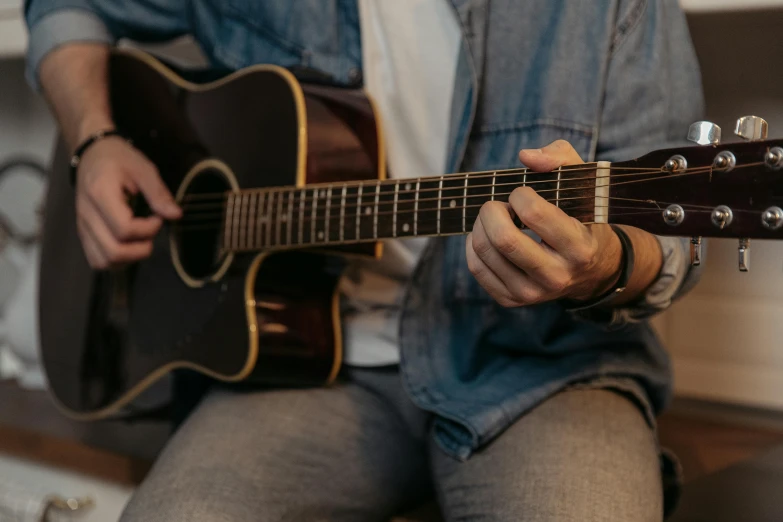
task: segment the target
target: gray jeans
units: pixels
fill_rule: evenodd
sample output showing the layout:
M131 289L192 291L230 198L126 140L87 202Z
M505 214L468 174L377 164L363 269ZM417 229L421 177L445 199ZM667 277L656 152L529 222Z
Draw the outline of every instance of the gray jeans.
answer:
M446 456L428 436L429 415L415 407L404 394L396 370L352 370L345 381L329 389L246 392L212 391L173 437L127 507L121 522L375 522L384 522L435 493L447 521L606 522L659 522L664 515L659 453L654 434L638 408L622 395L606 390L572 390L559 393L516 422L508 431L464 463Z

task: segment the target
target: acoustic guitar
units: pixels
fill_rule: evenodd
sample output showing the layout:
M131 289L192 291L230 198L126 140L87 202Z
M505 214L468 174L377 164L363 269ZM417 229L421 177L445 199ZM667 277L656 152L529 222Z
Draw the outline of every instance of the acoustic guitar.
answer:
M167 224L157 238L151 258L116 272L89 272L76 231L72 188L62 189L48 201L42 262L40 315L42 358L53 399L68 416L86 420L131 414L135 398L173 370L184 367L222 381L278 386L319 386L333 382L341 367L341 337L337 285L349 256L380 256L384 239L467 234L485 201L505 201L515 188L527 185L583 223L614 223L637 227L655 234L692 237L692 263L700 263L701 237L740 238L740 268L746 271L749 240L783 238L783 140L767 141L765 121L752 116L740 119L736 132L746 140L720 145L719 127L703 121L690 127L692 146L651 152L640 158L618 163L600 162L566 166L548 174L516 169L405 179L386 179L384 149L379 116L365 92L299 79L286 69L261 64L212 79L189 80L152 56L133 50L117 50L111 54L109 72L111 105L116 124L156 166L184 211L182 219ZM65 306L52 295L70 296ZM89 273L88 284L74 282Z

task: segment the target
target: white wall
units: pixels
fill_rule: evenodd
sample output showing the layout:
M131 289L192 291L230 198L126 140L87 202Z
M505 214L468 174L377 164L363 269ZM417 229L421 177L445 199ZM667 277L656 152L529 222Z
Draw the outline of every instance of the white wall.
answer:
M57 128L44 101L32 93L23 78L23 61L19 58L0 59L0 164L15 157L26 157L36 161L46 168L49 163ZM34 231L38 219L35 206L43 200L42 186L38 178L31 178L31 171L14 171L0 179L0 208L12 223L20 228L23 233L28 234Z

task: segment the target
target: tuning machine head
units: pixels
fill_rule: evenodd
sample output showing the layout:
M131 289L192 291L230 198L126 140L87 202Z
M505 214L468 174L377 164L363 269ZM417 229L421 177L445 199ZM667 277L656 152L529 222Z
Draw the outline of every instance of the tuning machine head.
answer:
M687 139L690 141L700 145L716 145L720 144L721 138L721 128L717 125L711 122L705 121L698 121L691 125L688 132Z
M700 266L702 259L702 237L691 237L690 252L690 262L692 266Z
M752 116L744 116L738 119L736 124L735 133L738 136L748 141L767 140L768 132L768 123L762 118L750 115Z
M740 272L748 272L750 268L750 239L746 238L739 238L738 257L738 267Z

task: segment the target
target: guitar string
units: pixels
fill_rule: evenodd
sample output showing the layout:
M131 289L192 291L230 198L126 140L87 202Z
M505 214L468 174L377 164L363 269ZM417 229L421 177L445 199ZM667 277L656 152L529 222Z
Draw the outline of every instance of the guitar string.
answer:
M457 199L464 199L465 186L458 186L419 190L419 195L423 192L441 192L438 198L417 198L419 203ZM219 203L200 203L183 205L183 209L191 209L188 214L195 214L200 211L214 209L223 209L228 203L229 197L233 196L232 201L234 205L239 200L241 205L241 199L247 197L249 202L250 195L229 193L224 195L224 199ZM594 177L569 180L561 180L560 188L537 190L538 194L553 192L565 192L577 190L593 190L594 186L569 186L563 187L563 184L578 181L596 181ZM313 202L317 205L327 205L336 204L335 199L342 201L342 195L339 189L337 197L325 198L294 196L293 201L298 204ZM637 181L654 181L662 179L671 179L688 175L694 175L712 172L712 167L704 167L700 170L692 169L688 172L663 174L655 178L645 178ZM610 181L613 179L626 178L640 175L639 174L620 174L614 175L606 186L611 187L620 183ZM504 183L494 185L494 187L525 186L530 186L534 183ZM396 191L397 199L399 203L416 203L413 199L400 200L399 195L404 191ZM375 191L370 190L364 194L369 200L374 201ZM359 207L359 203L343 205L340 203L341 207L346 209ZM489 188L493 185L484 185L480 186L468 186L467 190L479 188ZM389 198L395 195L395 192L378 193L385 198ZM468 197L492 196L486 192L481 194L468 194ZM457 191L456 195L444 196L442 193L448 191ZM509 195L509 192L496 193L494 197ZM309 189L293 189L289 193L294 193ZM356 197L358 202L358 194L350 194L351 198ZM379 203L391 204L394 203L387 200ZM555 184L557 180L544 182ZM305 208L312 209L312 205ZM415 190L407 193L416 193ZM366 206L375 206L368 203Z
M396 194L399 200L399 195L411 195L434 192L440 192L441 196L434 198L419 198L418 202L435 201L452 198L444 198L442 193L448 191L456 191L463 194L466 188L463 182L460 186L427 188L418 190L399 190L383 192L379 192L380 196L390 197ZM182 208L212 208L224 206L230 197L236 198L251 197L257 191L251 190L251 192L225 193L221 201L217 203L186 203ZM299 198L299 202L316 202L326 204L331 204L342 199L342 190L332 190L333 196L321 196L309 195L305 192L305 198ZM547 183L555 184L559 181L555 179L546 181L498 183L487 185L468 185L467 190L483 188L518 186L529 186ZM561 180L561 189L549 189L549 191L558 190L592 189L594 187L568 187L562 188L562 184L580 181L595 181L597 177L578 178ZM311 189L303 187L285 189L286 194L321 189ZM636 176L640 174L616 174L614 178ZM362 195L374 196L375 192L372 188ZM283 191L274 190L269 192L283 193ZM351 197L358 197L358 194L350 194ZM540 193L548 190L536 191Z
M223 227L223 223L211 222L203 222L200 224L193 224L185 226L178 226L178 229L189 231L196 230L215 230ZM635 210L635 213L613 213L611 217L616 217L634 214L647 214L652 213L659 214L663 209L659 208L629 207L611 206L611 208L625 208ZM232 230L232 237L241 237L240 231L245 233L249 230L254 230L255 228L248 225L238 224L237 228ZM440 220L442 225L445 222L452 222L463 223L463 216L441 216ZM690 205L691 212L698 212L703 213L712 211L712 207L706 206ZM610 205L587 206L577 207L567 210L572 211L582 210L586 211L598 208L610 208ZM437 222L438 218L431 218L418 221L418 226L423 227ZM339 217L331 217L328 224L324 227L325 230L320 230L317 232L332 232L331 225L333 220L340 218ZM479 209L484 205L468 205L459 209L453 209L451 210L472 209ZM351 215L351 229L354 226L356 215ZM592 197L583 197L579 198L572 198L572 200L585 199L595 199ZM753 211L749 210L737 209L736 212L744 212L748 213ZM471 214L471 221L478 217L478 213ZM311 238L311 242L318 244L322 242ZM302 222L312 222L311 218L305 218ZM664 205L668 205L668 202L655 202ZM297 226L300 222L298 221L292 221ZM650 203L644 200L639 200L641 202ZM620 198L624 200L628 200L628 198ZM339 231L338 228L333 231ZM289 223L285 223L287 227Z
M352 186L347 183L318 184L308 185L301 187L287 186L277 187L263 187L242 189L237 192L227 191L218 193L196 194L185 196L182 200L183 204L199 204L198 201L208 201L223 200L230 196L239 197L262 193L275 194L286 192L308 191L307 200L316 199L324 201L339 199L343 187L349 189L362 187L363 192L368 194L376 192L376 188L385 188L387 191L380 191L381 194L392 194L396 191L399 195L403 195L444 190L464 190L466 177L469 182L478 179L490 178L494 176L483 176L473 177L469 175L461 175L450 178L445 175L442 184L439 177L431 178L418 184L427 183L439 185L418 190L412 189L399 190L399 186L412 185L418 182L415 178L388 180L368 180ZM554 175L557 171L543 173L514 173L495 177L496 179L513 176L524 176L526 186L538 185L548 183L557 183L558 179ZM646 169L636 172L627 172L623 174L615 174L614 177L623 176L636 176L662 174L684 174L694 170L713 169L706 166L692 168L672 173L656 169ZM595 181L596 175L577 178L563 178L561 173L560 183L572 183L576 181ZM497 187L516 183L495 183L491 184L473 185L468 184L468 189ZM563 172L594 172L599 169L579 169ZM313 194L316 190L320 194L327 192L329 188L333 189L331 196ZM535 179L528 181L534 174L541 176L548 176L548 179ZM446 182L457 182L458 185L442 187ZM628 169L615 168L614 170L623 171Z
M255 251L262 249L279 249L287 247L343 245L381 241L391 237L385 236L377 238L371 237L360 237L339 240L324 236L323 240L311 238L307 241L303 241L301 237L298 241L276 243L263 242L259 244L253 240L249 241L245 246L236 246L232 245L226 249L226 245L222 243L221 248L234 252ZM467 235L467 231L461 230L454 230L453 232L435 233L437 232L417 234L402 233L397 236L398 240L416 237L443 237L453 235ZM640 216L659 213L653 209L618 213L613 216L617 217ZM462 223L462 217L455 217L444 220L445 221ZM591 220L581 221L582 225L594 225L599 223ZM237 243L244 238L233 236ZM469 216L472 222L479 214ZM705 213L709 210L698 210L694 212ZM522 226L523 230L529 228Z
M392 186L401 183L438 183L442 177L444 181L456 181L463 182L466 177L470 179L497 178L520 175L535 176L549 176L557 173L559 169L547 172L532 171L528 169L501 169L494 171L482 171L463 173L451 173L440 176L428 176L416 178L387 179L383 180L373 179L328 183L319 183L309 184L304 187L285 186L277 187L258 187L241 189L241 192L271 192L300 189L321 188L325 189L339 187L352 188L362 186L375 186L376 184ZM658 173L662 172L661 168L656 169L648 167L608 167L604 169L600 169L595 162L587 165L595 165L576 168L569 168L572 166L563 166L561 173L588 172L599 170L628 170L652 173ZM184 197L195 199L218 198L223 197L231 191L188 195ZM551 182L546 179L540 182Z
M559 196L553 199L544 198L549 202L556 203L586 198L596 199L594 191L588 196L565 198L559 197L560 192L577 190L592 191L592 188L582 187L573 187L558 190L554 189L540 190L538 194L550 193L554 192ZM182 220L205 220L214 219L222 222L224 216L223 212L191 212L183 216ZM650 182L658 180L668 180L675 176L694 176L702 173L692 172L687 174L675 175L665 175L660 177L610 183L605 186L612 187L627 184L645 182ZM253 219L257 221L259 217L276 222L281 214L256 214ZM490 194L471 195L446 198L448 200L464 200L481 197L486 198ZM378 215L390 215L396 213L392 211L378 211L366 214L367 217ZM460 205L442 207L441 210L458 210L466 207L464 203ZM377 207L384 205L394 205L394 201L379 201ZM398 215L416 213L416 210L397 211ZM495 197L509 196L511 192L496 193ZM415 204L414 200L405 200L401 204ZM343 208L359 208L358 205L347 205ZM376 207L368 204L365 208ZM314 207L306 207L310 212ZM358 214L350 214L355 218ZM432 211L436 209L424 209ZM323 219L320 215L317 219ZM401 202L397 201L398 207Z
M483 203L479 204L464 204L453 207L435 208L419 208L418 211L412 210L396 211L397 216L423 215L430 214L440 211L442 213L449 211L453 212L464 209L483 207ZM376 216L393 216L395 211L380 211L378 212L345 214L342 219L348 227L356 225L356 218L370 219ZM636 206L631 208L637 209L642 208L660 212L664 210L661 205L667 206L674 203L655 200L635 200L631 198L605 197L599 197L603 199L626 201L634 201L651 205L655 205L655 208ZM222 214L211 214L213 215L189 219L182 218L178 223L214 223L219 226L225 224ZM593 204L583 207L568 207L562 209L567 211L596 209L623 208L622 206L603 204ZM296 216L290 221L294 223L327 222L327 217L306 215L301 220ZM545 200L552 203L572 202L582 200L593 200L597 198L593 195ZM685 210L712 210L711 206L683 203L677 203ZM238 223L239 228L254 226L258 221L257 216L253 219L248 218L243 222ZM328 223L341 220L341 216L333 215L328 218ZM264 225L269 218L261 217ZM280 220L281 224L288 223L286 215L286 220ZM272 219L272 223L277 223L277 219ZM736 212L744 212L741 208ZM743 210L748 213L752 210ZM420 220L419 224L425 222Z
M199 229L215 229L223 226L223 223L209 222L193 222L193 225L188 224L187 226L177 225L177 230L184 230L189 231ZM567 210L572 213L592 211L596 208L610 208L609 205L598 206L592 205L582 205L584 206L571 207ZM616 209L659 212L659 209L646 208L638 206L622 206L612 205L611 208ZM356 219L357 215L345 215L346 225L344 228L355 230ZM255 224L248 224L240 223L237 227L238 231L257 230ZM418 221L419 226L428 225L439 221L437 218L425 218ZM461 216L452 216L441 216L440 221L452 220L462 220ZM470 205L457 209L450 209L448 210L475 209L480 208L482 205ZM295 220L290 222L295 224L304 223L312 222L312 218L306 217L301 221ZM339 221L339 216L330 216L329 220L330 226L335 220ZM430 213L438 211L436 209L427 209ZM288 225L288 222L282 222L283 225ZM364 223L365 227L369 226L369 223ZM323 222L326 223L324 218Z
M323 223L322 228L330 231L336 220L339 224L340 216L331 216L328 221L323 216L319 216L314 219L310 217L304 217L301 221L297 218L289 222L280 221L279 225L294 226L308 224L308 230L313 221ZM208 228L216 229L225 226L225 220L189 221L184 225L175 225L180 230L192 230L204 225ZM444 220L448 218L461 219L453 216L453 212L465 209L480 209L484 204L473 204L447 209L441 209L440 219ZM655 205L655 208L636 206L630 208L659 213L664 210L663 205L668 206L673 202L638 200L638 202L650 205ZM427 209L416 216L418 226L425 226L438 221L438 218L428 218L438 209ZM567 208L568 213L583 210L608 209L624 208L616 205L591 205L587 206ZM344 216L343 230L354 228L358 217L355 213ZM684 210L697 211L712 211L713 207L681 203ZM257 229L255 220L250 223L236 223L234 230ZM566 198L570 201L585 200L595 200L594 196L581 196L583 197ZM416 212L405 211L407 212L398 212L398 218L402 216L403 220ZM754 210L734 209L738 213L750 213ZM629 198L614 198L610 197L605 199L618 199L622 201L635 201ZM385 212L380 214L390 216L393 212ZM365 219L369 220L373 215L364 215ZM369 221L365 221L364 227L369 226ZM443 210L453 211L447 215ZM278 224L274 219L271 223ZM265 225L267 220L260 223ZM618 216L615 212L612 216Z
M270 244L258 245L251 241L252 245L240 246L232 246L228 250L232 252L248 252L257 251L261 249L284 249L288 247L342 245L364 243L386 240L386 238L357 237L357 238L345 240L346 239L339 240L326 237L323 239L310 239L310 241L304 241L276 244ZM467 232L463 230L457 230L453 232L441 233L425 233L416 235L407 233L400 234L396 238L403 239L417 237L442 237L454 235L467 235ZM615 214L616 217L633 216L639 216L652 213L658 213L654 210L641 210L633 212L626 212ZM584 225L594 225L599 223L593 221L580 221ZM462 218L450 218L450 221L462 222ZM471 217L471 222L479 215L477 214ZM710 212L707 210L699 210L695 212ZM221 245L221 249L225 249L225 245ZM527 228L523 226L523 230Z

